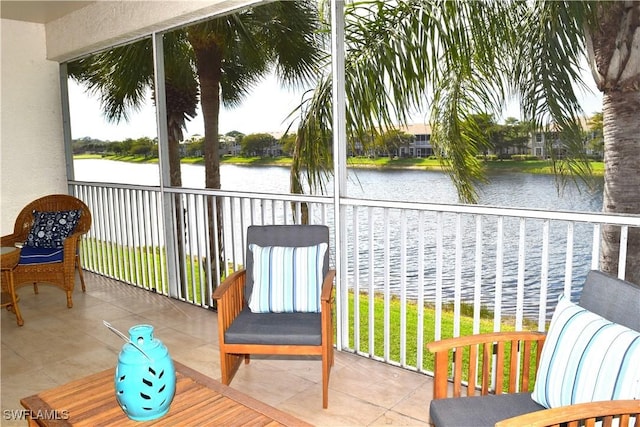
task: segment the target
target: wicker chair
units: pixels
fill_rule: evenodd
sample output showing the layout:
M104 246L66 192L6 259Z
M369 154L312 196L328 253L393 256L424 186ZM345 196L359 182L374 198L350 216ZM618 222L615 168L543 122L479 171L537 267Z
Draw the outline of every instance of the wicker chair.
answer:
M61 194L57 195L48 195L33 201L23 208L16 219L13 234L1 236L1 246L12 246L25 242L34 222L33 211L46 212L53 212L73 210L80 210L82 213L73 233L63 241L63 257L62 262L25 264L21 262L14 268L14 278L16 289L33 282L35 294L38 294L38 283L50 284L60 288L66 292L68 309L73 306L72 296L75 282L75 271L78 271L82 287L82 292L86 291L78 250L81 236L89 231L91 224L91 213L88 207L81 200L69 195Z

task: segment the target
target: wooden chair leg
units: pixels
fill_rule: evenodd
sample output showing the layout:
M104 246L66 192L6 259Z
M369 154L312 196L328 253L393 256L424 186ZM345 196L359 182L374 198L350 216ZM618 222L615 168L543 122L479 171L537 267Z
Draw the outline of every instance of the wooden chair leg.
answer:
M332 345L330 348L330 359L331 365L332 367L335 363L335 357L334 348Z
M243 355L238 355L225 353L221 350L220 355L221 377L221 382L226 385L230 384L238 369L242 360L245 358Z
M331 356L330 354L325 354L322 358L322 376L323 398L323 408L326 409L328 408L328 387L329 379L331 364L330 360Z
M33 283L34 292L35 294L39 294L39 291L38 286L36 282Z

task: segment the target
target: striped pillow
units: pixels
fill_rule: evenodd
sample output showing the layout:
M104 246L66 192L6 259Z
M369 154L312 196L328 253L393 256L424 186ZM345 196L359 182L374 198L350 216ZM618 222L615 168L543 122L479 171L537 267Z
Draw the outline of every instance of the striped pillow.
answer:
M304 247L281 247L277 246L263 247L253 244L248 247L253 254L253 289L249 301L249 307L251 311L256 313L277 312L321 312L320 296L323 279L323 269L325 253L327 249L327 243L322 243L314 246Z
M541 405L549 408L587 402L640 398L640 333L605 319L600 316L570 302L567 297L561 296L552 319L542 352L532 399Z

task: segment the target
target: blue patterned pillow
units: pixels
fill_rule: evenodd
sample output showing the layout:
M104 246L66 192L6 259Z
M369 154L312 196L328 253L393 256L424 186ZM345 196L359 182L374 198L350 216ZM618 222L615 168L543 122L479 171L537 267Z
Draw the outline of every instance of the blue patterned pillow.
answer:
M323 279L323 267L327 243L322 243L318 245L306 247L280 247L276 246L264 247L253 244L249 246L254 258L252 275L254 283L252 293L249 300L249 307L252 312L260 313L271 312L321 312L321 290Z
M640 332L619 325L570 302L566 297L562 296L554 313L540 359L540 364L532 397L534 401L548 408L588 402L640 398Z
M37 211L33 211L34 223L27 237L26 246L45 248L59 248L63 246L64 240L72 234L81 216L81 210L71 210L67 211L41 212Z

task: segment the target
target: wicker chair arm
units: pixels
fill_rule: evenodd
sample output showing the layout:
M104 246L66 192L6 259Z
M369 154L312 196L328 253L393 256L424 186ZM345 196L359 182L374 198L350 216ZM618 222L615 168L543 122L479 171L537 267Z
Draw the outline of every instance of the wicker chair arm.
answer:
M14 234L11 234L0 237L0 245L4 247L12 247L17 243L23 243L25 239L25 238L20 235L21 234L12 233Z
M76 264L75 261L76 255L78 252L78 248L80 245L80 239L84 233L73 233L62 242L62 246L64 253L64 261L65 259L64 267L71 275L75 269Z
M449 367L453 365L453 397L460 397L465 384L469 396L475 395L478 386L482 395L490 394L491 379L495 377L496 381L493 387L493 392L500 395L503 391L503 376L505 372L505 363L508 357L509 364L506 368L508 373L508 391L525 390L529 389L529 377L536 373L541 351L546 335L540 332L522 331L514 332L508 331L450 338L427 344L427 349L435 355L433 399L449 398ZM463 378L463 357L467 355L466 378ZM481 359L483 363L477 367L477 361ZM496 363L492 360L495 353ZM475 371L479 368L480 372Z
M571 405L533 412L501 421L496 423L496 427L542 427L562 425L566 423L569 425L595 425L595 422L602 419L602 425L611 425L612 418L619 417L620 421L618 425L622 427L629 426L630 419L635 418L636 426L640 420L640 400L612 400L614 401L593 402Z
M212 297L217 304L219 328L220 333L224 333L244 307L244 291L246 276L246 270L242 269L233 273L224 280L215 290Z

